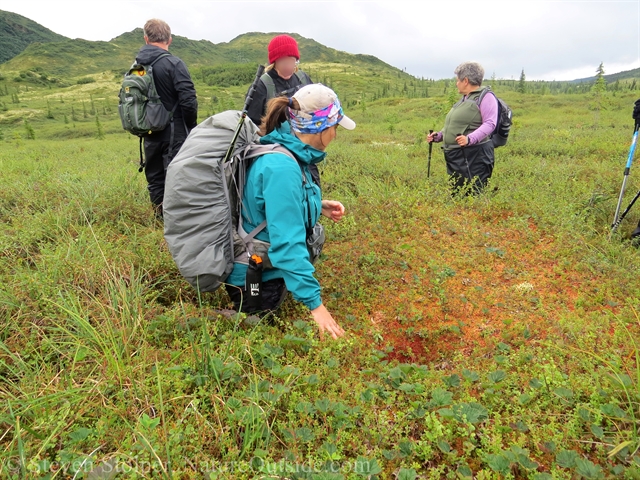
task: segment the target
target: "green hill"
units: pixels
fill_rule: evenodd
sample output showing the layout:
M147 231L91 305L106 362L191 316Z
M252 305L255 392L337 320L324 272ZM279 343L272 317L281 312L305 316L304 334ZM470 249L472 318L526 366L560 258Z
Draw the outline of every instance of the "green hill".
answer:
M0 71L15 73L29 71L44 72L48 75L59 76L64 75L74 77L105 71L123 71L129 66L138 50L143 44L143 29L134 29L107 42L76 39L66 39L60 36L60 41L48 43L39 42L31 43L17 55L0 65ZM227 43L214 44L206 40L193 40L179 36L174 36L170 51L184 60L190 68L228 64L250 64L267 63L267 44L276 33L254 33L242 34ZM305 64L321 62L369 67L396 72L401 71L372 56L351 54L327 47L311 39L295 34L291 34L299 43L302 59Z
M604 78L608 83L612 83L618 80L635 79L640 79L640 68L624 71L612 74L605 74ZM578 79L571 81L574 83L587 83L594 82L597 77L593 76L591 77Z
M35 42L43 43L64 41L66 37L55 33L50 30L27 18L17 14L0 10L0 63L6 62L20 53L31 44Z
M60 41L45 43L38 42L32 43L19 54L0 65L0 78L14 88L26 90L31 87L68 87L77 83L100 81L110 78L117 83L143 44L143 31L139 28L114 38L107 42L64 38ZM298 42L301 55L302 69L309 73L313 81L325 83L335 89L345 98L359 99L366 95L376 98L393 92L416 96L426 96L426 83L370 55L355 55L325 46L314 40L290 33ZM197 85L205 85L215 90L199 88L199 93L210 97L220 97L215 89L237 87L232 95L241 97L254 77L257 65L267 63L267 49L269 41L278 33L263 33L251 32L239 36L228 42L216 44L206 40L193 40L180 36L174 36L170 51L184 60L188 66Z

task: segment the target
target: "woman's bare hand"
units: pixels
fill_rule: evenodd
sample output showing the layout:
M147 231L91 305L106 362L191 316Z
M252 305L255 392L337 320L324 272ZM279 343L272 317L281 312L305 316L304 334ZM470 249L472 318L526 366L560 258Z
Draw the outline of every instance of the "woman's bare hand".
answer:
M337 222L341 220L345 213L345 208L342 203L338 201L328 200L322 200L322 209L321 214L331 219L335 222Z
M311 311L313 317L319 328L320 338L323 341L325 332L329 333L333 339L337 339L345 334L344 330L337 324L324 305L322 305Z

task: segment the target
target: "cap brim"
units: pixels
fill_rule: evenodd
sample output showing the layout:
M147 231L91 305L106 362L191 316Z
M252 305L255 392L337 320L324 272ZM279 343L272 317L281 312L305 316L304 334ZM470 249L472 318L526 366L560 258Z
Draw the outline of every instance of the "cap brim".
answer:
M348 117L344 115L340 122L338 122L339 125L348 130L352 130L356 128L356 123Z

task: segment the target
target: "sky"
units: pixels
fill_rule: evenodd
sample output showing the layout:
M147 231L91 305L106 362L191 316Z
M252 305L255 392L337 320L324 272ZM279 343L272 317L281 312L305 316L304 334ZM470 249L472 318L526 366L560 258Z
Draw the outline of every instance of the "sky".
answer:
M294 32L335 49L353 53L374 55L387 63L418 77L437 79L453 77L454 67L465 61L477 61L485 68L485 78L519 79L523 70L527 80L569 80L593 76L600 63L604 64L605 73L609 74L640 67L640 0L554 0L496 0L348 1L279 1L275 0L233 1L177 0L0 0L0 9L20 14L65 37L106 41L143 25L149 18L161 18L171 25L172 33L195 40L205 39L215 43L228 42L245 32Z

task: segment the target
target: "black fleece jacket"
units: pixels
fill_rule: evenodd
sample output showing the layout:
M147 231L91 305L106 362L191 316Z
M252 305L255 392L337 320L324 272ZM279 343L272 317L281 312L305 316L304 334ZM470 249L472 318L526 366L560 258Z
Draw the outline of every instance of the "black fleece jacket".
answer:
M189 131L197 125L197 100L195 88L185 63L179 58L170 54L170 56L159 59L153 66L153 78L158 93L165 108L170 111L178 101L174 116L175 135L179 135L184 132L183 118ZM145 45L139 51L136 58L137 63L148 65L160 56L169 52L154 45ZM170 126L161 132L156 132L150 135L155 140L169 140L170 132Z
M262 117L266 112L266 107L269 99L266 86L263 81L257 82L256 89L253 96L252 101L248 109L248 115L255 125L260 126ZM275 69L271 69L266 73L273 79L275 86L276 96L280 96L281 92L290 91L286 94L290 97L296 92L291 90L301 85L300 79L294 74L287 80L280 77ZM312 83L310 78L305 72L301 72L304 77L306 77L307 83Z

